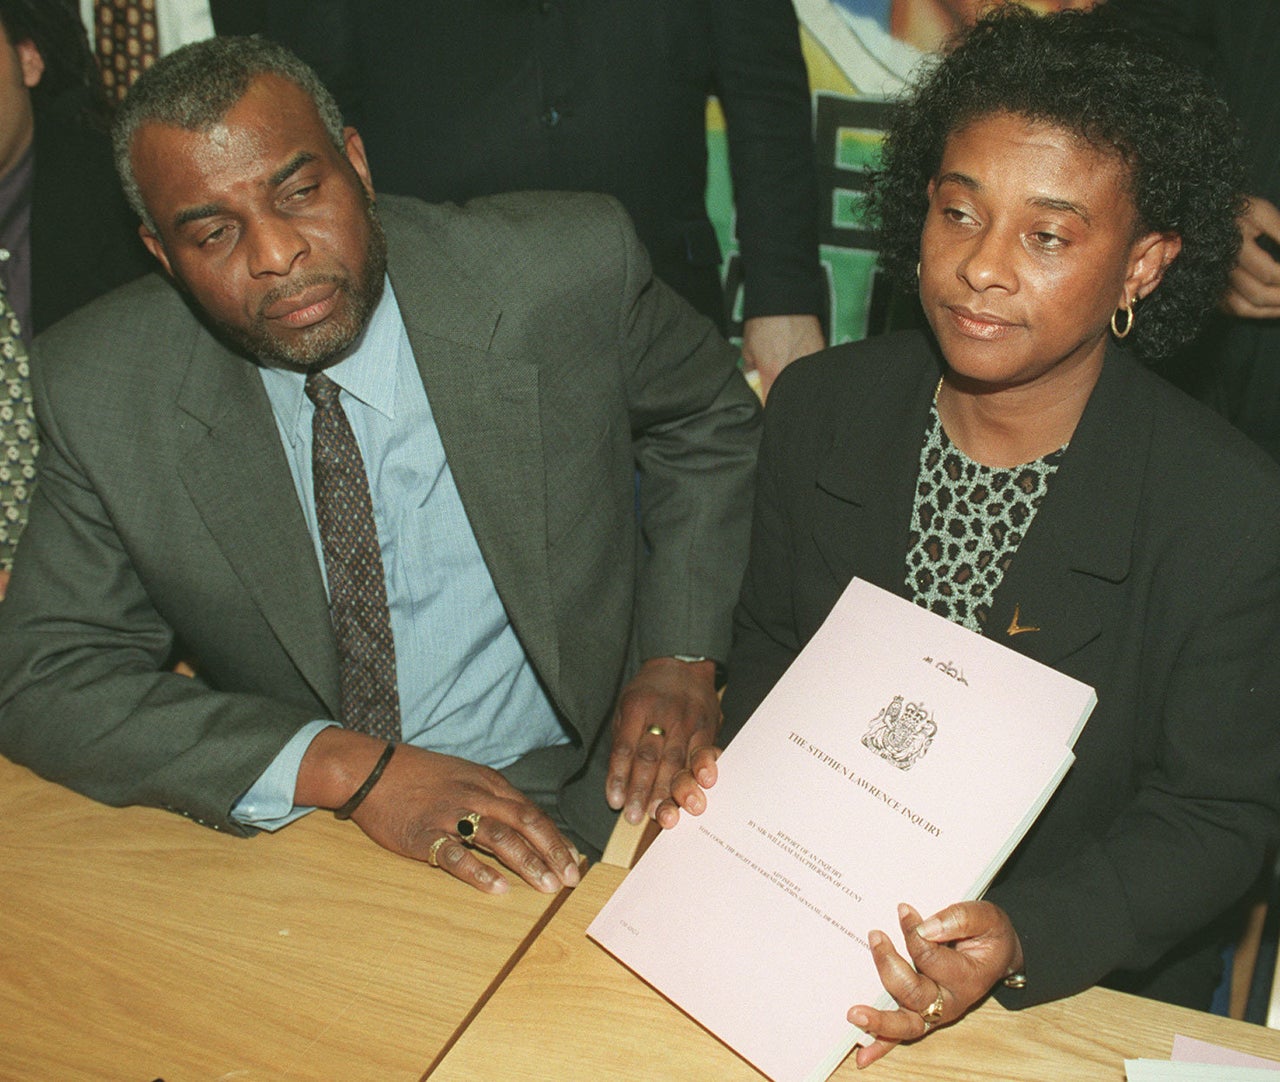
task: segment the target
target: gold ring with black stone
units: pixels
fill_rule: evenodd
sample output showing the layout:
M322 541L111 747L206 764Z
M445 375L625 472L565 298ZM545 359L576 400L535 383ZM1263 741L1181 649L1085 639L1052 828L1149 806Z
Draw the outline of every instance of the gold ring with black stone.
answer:
M474 840L482 817L477 813L471 812L457 822L456 830L464 845L470 846L475 844Z

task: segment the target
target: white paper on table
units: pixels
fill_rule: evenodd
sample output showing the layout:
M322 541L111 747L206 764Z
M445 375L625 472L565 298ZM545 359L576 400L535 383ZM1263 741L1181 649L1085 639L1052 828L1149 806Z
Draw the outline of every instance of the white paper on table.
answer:
M1275 1072L1280 1071L1280 1061L1278 1061L1228 1048L1180 1034L1174 1034L1171 1056L1172 1061L1202 1064L1227 1065L1260 1068Z
M1096 700L1091 688L856 578L820 629L719 760L719 780L709 795L707 811L660 835L588 929L590 936L768 1076L780 1082L826 1079L862 1035L845 1017L853 1003L887 1001L865 939L873 927L888 933L903 952L895 906L905 900L926 916L952 902L980 896L1073 761L1070 750ZM900 717L929 718L935 730L920 756L901 767L863 742L896 698ZM879 741L908 755L925 742L918 738Z
M1223 1064L1188 1062L1178 1062L1150 1059L1125 1060L1126 1082L1274 1082L1276 1072L1271 1069Z

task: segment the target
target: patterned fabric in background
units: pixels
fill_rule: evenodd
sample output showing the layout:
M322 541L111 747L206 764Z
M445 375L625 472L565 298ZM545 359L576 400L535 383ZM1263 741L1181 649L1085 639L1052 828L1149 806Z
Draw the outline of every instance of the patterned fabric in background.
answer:
M96 0L94 41L104 86L109 96L117 101L122 100L137 77L157 59L159 52L155 0Z
M38 447L32 400L28 354L20 338L18 320L4 292L0 289L0 570L11 570L15 548L27 518L27 505L35 475L35 463Z

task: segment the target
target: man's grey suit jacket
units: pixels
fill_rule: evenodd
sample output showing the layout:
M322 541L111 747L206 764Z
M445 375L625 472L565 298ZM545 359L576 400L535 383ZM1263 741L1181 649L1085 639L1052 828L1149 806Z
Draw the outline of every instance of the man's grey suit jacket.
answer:
M602 772L614 699L636 658L680 653L727 657L730 615L744 560L759 411L730 350L713 330L656 280L622 210L598 196L516 195L456 207L383 197L379 203L389 242L389 274L465 508L512 624L557 709L581 744L581 763L597 747L589 775L562 793L561 808L571 824L597 845L605 816ZM219 829L241 832L227 813L301 724L314 717L340 717L338 663L322 581L267 397L253 362L230 351L197 320L177 289L152 276L107 296L55 328L37 344L36 397L45 443L38 487L8 598L0 607L0 751L44 775L108 803L164 806ZM200 676L192 681L166 671L175 649L191 657Z

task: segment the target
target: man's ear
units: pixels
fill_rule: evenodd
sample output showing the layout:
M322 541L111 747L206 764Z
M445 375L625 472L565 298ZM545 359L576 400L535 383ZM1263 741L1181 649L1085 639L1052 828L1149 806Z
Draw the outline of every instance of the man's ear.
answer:
M43 57L35 43L30 39L17 43L15 50L18 57L24 85L30 90L39 84L45 70L45 63Z
M362 140L357 130L353 127L347 126L343 131L345 155L360 178L363 185L371 201L375 195L370 172Z
M174 277L169 260L161 239L144 224L140 224L138 228L139 235L148 251L160 264L165 274L170 278Z

